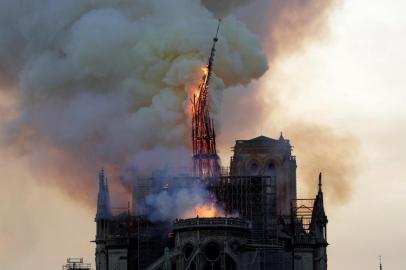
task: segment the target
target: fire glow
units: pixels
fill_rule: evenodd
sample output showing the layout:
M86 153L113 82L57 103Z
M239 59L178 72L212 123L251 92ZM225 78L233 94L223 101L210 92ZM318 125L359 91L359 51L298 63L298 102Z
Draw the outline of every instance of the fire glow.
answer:
M192 96L196 99L198 99L199 98L202 86L206 84L208 73L208 67L206 66L204 66L200 69L203 73L203 75L199 82L199 85L197 86L193 86L192 89Z
M225 216L223 210L219 208L213 203L204 203L206 204L196 206L194 209L188 211L183 218L196 218L194 217L208 218L221 217Z
M207 66L203 66L198 69L198 73L201 77L198 83L197 82L197 81L188 85L187 90L188 88L188 94L190 102L188 103L186 112L188 117L188 119L192 119L194 111L193 105L195 100L196 101L199 99L202 85L203 84L205 83L208 73L208 68Z

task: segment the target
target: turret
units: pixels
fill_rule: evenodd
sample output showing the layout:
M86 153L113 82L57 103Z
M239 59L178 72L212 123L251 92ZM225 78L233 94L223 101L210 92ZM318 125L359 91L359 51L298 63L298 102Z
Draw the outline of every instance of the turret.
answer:
M328 221L327 217L325 213L324 205L324 201L322 187L322 173L319 174L318 193L315 200L313 209L311 225L311 229L313 234L318 240L323 241L327 241L327 232L326 228Z
M317 247L314 251L314 270L327 270L327 248L328 244L327 239L327 225L328 221L327 217L325 213L324 205L324 201L322 187L322 175L320 172L319 176L318 187L318 193L315 200L313 208L312 217L310 227L310 234L314 237Z
M99 173L99 188L97 206L96 221L104 219L108 219L111 215L110 202L110 198L108 189L107 178L106 178L104 173L104 169L102 169Z

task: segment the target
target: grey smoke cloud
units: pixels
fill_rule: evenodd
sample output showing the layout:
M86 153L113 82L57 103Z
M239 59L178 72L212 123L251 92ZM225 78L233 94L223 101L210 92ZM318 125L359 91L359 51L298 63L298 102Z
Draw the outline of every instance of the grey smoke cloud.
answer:
M230 13L236 15L224 19L220 34L211 98L212 108L218 127L223 126L220 142L228 147L236 137L245 138L240 119L245 119L244 130L258 129L271 112L280 112L286 105L279 102L273 90L266 92L255 84L246 89L238 85L246 85L263 74L267 68L266 54L270 65L276 65L279 58L306 45L310 41L324 36L329 12L339 1L333 0L257 0L253 1L235 0L224 1L150 0L131 1L95 0L48 1L42 0L0 1L0 89L16 99L17 106L11 110L1 103L0 110L16 116L4 126L9 131L1 136L7 144L32 158L34 169L48 174L47 178L71 194L94 203L95 172L101 165L120 176L122 164L151 171L155 164L170 165L176 155L182 162L188 158L189 128L189 99L198 81L200 68L206 61L218 18ZM329 135L343 150L355 144L320 126L319 133ZM320 159L330 169L340 155ZM223 89L227 91L225 106L221 108ZM264 103L263 95L271 95L272 104ZM340 198L346 198L351 185L347 185ZM337 180L348 178L337 172L333 177ZM259 35L266 52L262 51L260 42L251 30ZM348 158L344 168L354 171ZM221 109L225 111L223 122L220 116ZM302 153L306 163L308 154ZM299 136L297 141L307 141ZM290 133L299 134L292 128Z
M34 168L51 175L54 183L74 195L79 185L82 192L94 193L96 177L89 177L89 172L103 166L118 176L121 172L119 167L134 165L140 172L153 170L149 156L160 160L154 164L166 164L174 160L175 153L178 160L183 160L190 141L190 100L201 76L201 67L206 63L217 24L215 16L198 1L181 0L99 1L57 1L29 0L15 1L7 0L0 3L0 71L5 85L16 84L17 115L4 125L3 141L20 152L32 156ZM215 70L210 97L213 114L219 127L221 123L219 115L223 90L236 85L247 84L252 80L261 76L267 69L267 60L257 37L248 30L243 23L231 16L224 18L220 32ZM72 182L79 174L81 179Z
M146 199L141 211L146 213L151 221L172 221L178 218L185 217L185 214L194 212L195 207L205 204L209 200L209 195L205 187L201 185L196 184L189 187L178 188L170 191L161 191L157 193L149 194Z
M255 0L251 1L247 0L228 0L224 1L212 0L202 0L202 3L219 18L225 16L237 8L244 5L249 3L250 2L257 1Z

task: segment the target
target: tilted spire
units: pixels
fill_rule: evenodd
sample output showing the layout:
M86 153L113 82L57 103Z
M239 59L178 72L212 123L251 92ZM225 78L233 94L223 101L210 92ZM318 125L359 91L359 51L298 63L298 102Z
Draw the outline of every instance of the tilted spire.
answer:
M211 49L211 53L209 59L207 67L208 69L208 73L207 77L206 84L208 87L211 78L212 72L212 68L214 63L216 51L216 44L218 41L218 36L221 23L221 20L219 20L219 21L215 37L213 39L213 44Z
M203 70L203 74L197 91L192 100L192 110L193 114L192 121L192 134L193 156L194 171L195 175L204 178L214 178L218 176L220 169L219 158L217 154L216 143L216 136L213 119L210 116L210 110L208 102L208 94L210 79L211 79L216 49L216 44L218 41L218 35L221 21L220 20L217 29L216 36L214 37L210 55L207 66Z

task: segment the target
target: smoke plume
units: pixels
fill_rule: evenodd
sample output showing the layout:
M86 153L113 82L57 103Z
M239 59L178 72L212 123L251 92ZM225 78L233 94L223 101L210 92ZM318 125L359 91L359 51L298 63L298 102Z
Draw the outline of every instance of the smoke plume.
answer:
M324 35L328 12L336 1L306 0L258 0L254 1L240 0L215 1L211 0L119 0L63 0L59 1L29 0L16 1L6 0L0 2L0 88L15 105L11 107L0 102L0 112L7 111L6 124L3 120L3 142L18 153L30 156L35 170L45 179L80 198L94 203L96 172L103 165L115 178L123 173L123 167L146 174L157 167L173 165L176 160L186 166L189 159L190 123L190 99L201 75L201 67L205 64L219 17L224 18L220 32L214 78L211 89L211 108L218 128L226 122L220 141L227 146L245 130L257 127L270 111L276 112L285 106L279 102L274 94L265 91L260 84L253 84L247 89L241 87L262 76L270 63L271 70L277 59L302 46L313 39ZM266 58L257 36L249 31L258 32L266 49ZM112 186L116 193L127 193L121 185ZM345 150L347 140L336 141ZM270 96L271 104L264 102L263 95ZM293 142L306 144L307 140L299 138ZM311 160L311 156L303 155L303 163ZM220 108L224 91L226 106ZM239 119L247 119L247 124L242 127ZM127 189L130 185L126 177L123 182ZM331 152L330 165L336 159ZM328 133L333 139L336 133ZM225 121L221 121L221 110Z
M272 63L280 57L299 52L304 47L310 43L328 37L328 30L329 16L333 10L340 5L341 0L275 0L271 1L265 0L258 0L256 1L236 1L233 6L238 17L247 23L250 29L259 34L262 38L263 44L266 49L269 61Z
M315 194L317 188L318 172L323 172L324 178L324 190L329 201L333 204L339 204L349 200L353 183L356 178L358 158L360 149L358 140L351 135L338 133L332 129L321 125L303 122L297 122L287 125L284 129L287 135L292 139L298 158L298 178L299 188L303 190L304 194Z
M205 186L198 183L196 183L190 186L178 188L171 190L165 190L155 193L148 194L142 205L139 208L139 212L147 215L152 222L158 221L162 222L175 220L177 218L193 218L199 215L201 216L208 217L207 214L212 214L203 212L200 208L206 207L211 208L207 211L214 211L213 214L219 214L224 215L224 213L220 211L215 202L211 202L210 195Z
M96 169L104 165L117 176L122 172L120 168L131 163L154 155L163 164L185 159L186 152L178 149L188 149L190 138L190 99L201 75L201 68L206 62L218 20L200 1L179 0L101 1L41 1L6 1L0 2L0 72L3 84L8 86L12 80L16 86L17 114L5 127L4 141L20 152L32 156L34 168L51 175L55 184L76 195L94 190L96 178ZM226 17L223 21L219 38L218 53L211 93L211 109L218 125L222 90L240 84L248 84L252 79L260 77L267 70L267 62L258 40L240 21L233 17ZM149 169L151 163L146 166L134 165L140 172ZM176 153L176 159L170 154L161 153Z
M329 38L328 25L329 13L340 4L339 0L322 1L318 0L309 0L301 1L293 0L275 1L259 0L257 1L240 1L239 5L234 6L238 17L246 22L249 28L260 35L266 52L270 67L269 71L257 82L251 84L248 91L241 87L225 92L223 106L223 118L224 122L223 131L219 139L223 156L228 156L230 143L237 138L249 139L262 132L276 136L280 131L284 131L284 136L291 140L298 162L298 183L300 192L299 196L310 197L316 192L318 171L323 171L325 176L324 185L328 201L336 206L346 202L351 198L351 193L357 174L358 159L360 155L360 146L358 140L350 134L344 134L331 127L304 119L299 115L288 114L291 104L287 98L280 99L282 89L281 85L294 78L280 77L275 76L275 72L286 58L294 54L298 54L309 45ZM288 96L295 96L294 92Z

